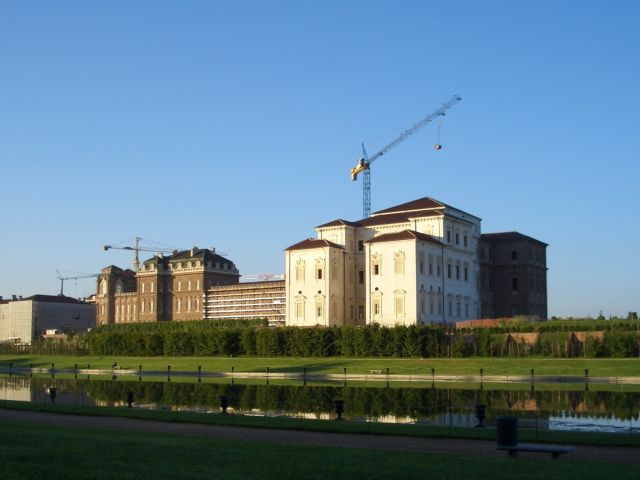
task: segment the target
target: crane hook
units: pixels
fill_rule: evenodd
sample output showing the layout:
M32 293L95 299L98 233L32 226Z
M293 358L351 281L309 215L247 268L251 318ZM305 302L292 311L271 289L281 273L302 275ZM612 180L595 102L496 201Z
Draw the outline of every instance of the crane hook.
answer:
M440 136L441 122L438 122L438 126L437 141L435 145L434 144L434 149L437 150L437 151L442 149L442 145L440 143Z

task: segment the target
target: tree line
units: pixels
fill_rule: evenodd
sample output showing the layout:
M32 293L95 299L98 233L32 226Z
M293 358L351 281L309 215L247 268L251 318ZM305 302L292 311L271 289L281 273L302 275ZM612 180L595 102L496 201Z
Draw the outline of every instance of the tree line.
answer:
M612 328L597 336L587 336L582 342L569 331L539 331L534 341L522 339L506 329L486 328L458 330L446 326L423 325L384 327L378 325L333 327L300 328L296 327L270 328L263 326L216 326L209 322L189 322L188 327L180 322L122 325L100 327L90 332L87 339L87 353L94 355L153 356L193 356L328 357L332 356L359 357L465 357L473 356L490 357L516 356L581 357L640 357L640 335L637 329Z

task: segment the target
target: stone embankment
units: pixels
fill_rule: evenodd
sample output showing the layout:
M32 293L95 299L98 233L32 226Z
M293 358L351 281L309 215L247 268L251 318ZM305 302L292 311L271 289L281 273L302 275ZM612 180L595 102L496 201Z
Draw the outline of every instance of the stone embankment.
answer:
M217 378L316 381L402 382L435 383L524 383L528 384L543 383L556 383L621 384L640 384L640 377L623 376L617 377L589 376L533 375L476 375L392 374L382 370L373 370L368 373L344 373L340 374L309 372L272 372L268 370L247 372L234 371L228 372L159 370L112 369L70 368L64 369L60 368L16 367L0 366L0 373L11 374L44 374L99 375L146 377L172 377Z

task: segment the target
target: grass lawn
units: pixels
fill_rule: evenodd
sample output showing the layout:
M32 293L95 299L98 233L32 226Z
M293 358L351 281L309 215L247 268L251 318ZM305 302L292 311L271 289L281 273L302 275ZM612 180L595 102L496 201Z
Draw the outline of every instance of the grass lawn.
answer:
M545 458L514 461L505 457L473 457L443 454L383 452L376 450L265 444L245 441L220 440L127 431L45 426L34 423L4 422L0 431L0 461L3 479L118 479L176 478L203 479L222 478L226 480L243 479L335 479L339 478L394 479L507 479L584 480L610 478L614 468L616 480L637 479L640 471L638 466L564 460L556 461Z
M483 429L413 424L400 424L323 420L316 420L287 417L276 417L245 415L230 415L160 410L120 407L101 407L93 406L7 401L0 400L0 408L15 410L109 417L121 417L184 423L190 423L259 428L339 433L388 435L424 438L444 438L490 440L496 441L496 430L492 428ZM518 434L520 441L540 443L561 443L575 445L618 446L640 446L640 438L624 434L592 432L558 431L526 429L520 429Z
M173 371L190 371L197 372L197 367L201 365L204 372L230 372L233 366L237 372L264 372L267 366L271 372L301 372L306 366L308 373L325 373L342 374L347 367L347 373L358 374L368 373L373 369L385 371L388 367L391 374L431 374L431 368L435 368L436 375L477 375L481 367L484 371L484 375L529 375L532 367L537 375L550 375L583 376L585 367L589 369L590 376L640 376L640 358L593 358L581 359L529 358L469 358L453 359L431 358L424 359L372 358L349 358L339 357L317 358L300 358L278 357L265 358L253 357L224 358L216 357L146 357L96 356L0 355L0 365L7 365L12 362L17 366L27 367L32 364L36 367L50 368L52 363L58 368L73 368L76 363L81 367L90 366L97 369L110 369L115 361L122 369L137 369L140 364L144 370L155 370L166 371L169 365Z

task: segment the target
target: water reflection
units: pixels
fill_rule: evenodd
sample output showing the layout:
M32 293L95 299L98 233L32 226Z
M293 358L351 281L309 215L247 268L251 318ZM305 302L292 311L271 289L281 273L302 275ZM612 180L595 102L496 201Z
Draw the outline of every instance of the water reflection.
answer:
M208 412L219 412L220 396L227 395L230 412L264 415L284 415L306 418L330 419L335 417L333 400L345 399L345 418L353 420L404 423L420 423L472 427L477 424L474 413L474 404L486 403L489 423L497 416L511 414L519 415L523 427L596 431L639 431L640 392L567 390L503 389L485 386L481 389L459 389L444 385L423 388L409 387L314 386L266 384L193 383L92 379L72 379L12 376L0 378L0 399L39 402L49 402L48 387L57 386L57 403L115 406L126 406L127 392L133 392L135 405L139 408L159 408Z

